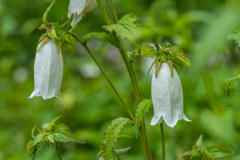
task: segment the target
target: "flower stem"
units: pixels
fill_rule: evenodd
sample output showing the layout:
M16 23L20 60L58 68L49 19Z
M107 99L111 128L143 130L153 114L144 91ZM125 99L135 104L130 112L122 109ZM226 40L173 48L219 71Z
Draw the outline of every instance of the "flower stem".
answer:
M84 47L87 51L91 57L97 65L101 71L102 73L105 77L115 92L122 103L127 111L132 120L135 121L135 119L132 113L121 97L120 95L110 80L103 69L94 56L86 44L83 44Z
M55 143L55 147L57 151L59 159L62 160L62 158L58 147L57 143Z
M133 87L134 95L136 102L137 106L141 101L140 94L136 78L135 74L133 70L132 65L128 57L126 49L124 44L122 40L114 34L113 34L117 40L118 40L121 45L121 49L120 47L119 50L122 56L124 62L128 71L131 81ZM140 122L140 135L145 156L147 160L152 160L152 158L148 142L146 133L145 122L143 117L142 120ZM97 0L99 8L106 24L107 25L111 24L110 23L109 19L107 20L106 21L107 14L101 0ZM117 18L114 6L112 1L111 0L112 9L114 13L113 14L116 22L117 22Z
M113 0L110 0L111 4L111 9L112 7L113 14L115 21L116 24L118 21L117 15L115 9L114 5Z
M108 13L109 16L112 24L114 24L114 21L113 16L111 10L110 5L108 1L109 0L105 0L107 5Z
M164 136L163 123L161 123L160 126L161 133L162 143L162 160L165 160L165 143Z

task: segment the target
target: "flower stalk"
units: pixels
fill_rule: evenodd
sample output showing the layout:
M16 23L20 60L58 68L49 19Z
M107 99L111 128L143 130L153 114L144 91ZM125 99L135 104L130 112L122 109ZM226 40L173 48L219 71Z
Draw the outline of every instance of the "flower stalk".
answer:
M164 134L163 123L161 123L160 126L161 133L162 145L162 160L165 160L165 143Z
M59 148L58 147L57 143L54 144L58 154L59 159L62 160L62 159Z

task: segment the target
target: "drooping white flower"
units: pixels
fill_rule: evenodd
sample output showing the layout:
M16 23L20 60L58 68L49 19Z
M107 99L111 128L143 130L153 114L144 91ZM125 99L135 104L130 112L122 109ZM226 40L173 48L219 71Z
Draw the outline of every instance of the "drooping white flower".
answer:
M48 99L54 97L59 98L57 99L61 100L60 95L60 90L62 82L63 72L63 60L61 51L60 49L58 54L58 49L54 41L52 40L47 40L46 44L40 49L36 54L34 66L34 82L35 88L33 92L30 96L29 98L33 98L35 96L42 96L44 100L45 99ZM38 47L39 48L43 42L41 42Z
M151 122L151 125L159 124L164 120L167 125L173 128L179 120L183 119L186 121L190 121L185 115L183 112L183 94L181 82L177 73L173 67L173 77L172 77L170 68L169 67L168 63L163 63L158 74L157 79L156 77L154 73L155 73L155 69L154 68L152 79L152 84L151 89L152 99L154 110L154 115Z
M74 15L73 20L71 24L72 27L76 25L82 18L83 17L89 12L95 8L97 4L96 0L70 0L68 11L69 11L68 14L69 19L73 13Z

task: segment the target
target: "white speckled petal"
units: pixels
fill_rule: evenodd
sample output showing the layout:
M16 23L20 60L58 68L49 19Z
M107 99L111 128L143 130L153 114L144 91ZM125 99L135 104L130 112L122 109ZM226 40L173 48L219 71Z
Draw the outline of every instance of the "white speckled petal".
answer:
M154 109L154 115L151 122L151 125L159 124L164 120L167 125L171 127L173 127L176 125L177 121L183 119L187 121L191 121L184 115L183 110L183 94L181 82L177 73L174 68L173 71L173 77L171 77L171 72L169 67L167 63L163 63L158 75L157 79L153 73L152 80L152 84L151 88L153 105ZM155 68L153 72L154 73L155 73Z
M56 45L54 41L53 40L49 40L41 49L40 51L36 53L36 55L34 67L34 80L35 88L33 92L30 96L29 98L33 98L35 96L42 96L44 100L45 99L48 99L54 97L59 98L57 99L61 100L60 95L60 90L62 82L63 72L63 60L61 50L58 54L58 50ZM41 45L40 43L38 47Z

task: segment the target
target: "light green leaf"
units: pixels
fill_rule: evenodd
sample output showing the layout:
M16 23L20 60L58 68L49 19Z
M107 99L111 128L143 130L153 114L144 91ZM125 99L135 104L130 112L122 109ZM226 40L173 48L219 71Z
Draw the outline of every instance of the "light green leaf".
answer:
M68 49L73 50L71 51L75 53L73 54L77 54L76 49L76 39L71 35L67 33L65 33L61 36L61 40L62 39L64 43L63 43ZM75 32L77 25L76 25L70 30L68 31L72 33L75 34Z
M131 146L130 146L126 148L118 149L119 150L115 149L115 150L118 155L121 155L127 152L131 149Z
M166 41L167 42L164 42L161 46L165 48L170 48L174 46L170 43Z
M138 130L140 125L140 121L148 110L152 103L152 100L144 99L146 100L144 100L139 104L136 112L135 121L135 132L137 138Z
M202 135L200 135L200 136L196 142L196 144L201 150L202 144Z
M228 79L224 81L224 85L227 92L228 96L230 95L230 90L233 84L236 80L240 79L240 73L238 76Z
M228 34L227 37L228 40L234 40L236 44L237 42L238 46L239 48L240 46L240 31L237 32L239 33Z
M56 118L49 123L47 123L43 124L41 128L45 131L50 131L53 126L55 126L55 122L62 116L60 116Z
M44 23L48 23L47 18L48 15L52 7L56 0L53 0L53 1L49 7L47 9L43 15L43 18L42 19Z
M155 51L153 46L142 46L140 50L140 54L141 56L150 57L152 58L157 56L157 55L156 51Z
M87 34L82 38L82 42L85 43L91 38L97 38L109 43L112 45L113 45L118 48L120 48L120 45L116 39L111 35L105 32L92 32Z
M135 49L135 50L131 52L127 52L128 56L130 61L133 62L135 58L135 57L139 55L139 53L137 49Z
M223 149L217 146L210 146L208 147L207 148L209 154L210 154L215 158L219 158L224 157L230 155L234 154L233 153L233 152Z
M119 36L123 41L125 38L132 39L136 31L140 29L140 27L138 23L137 22L138 20L137 15L132 14L128 14L123 17L115 24L110 25L106 26L103 26L103 28L110 32L115 32L117 36Z
M64 143L67 142L71 141L71 142L86 143L83 140L74 135L66 125L62 123L63 124L58 124L55 128L55 133L51 134L54 136L55 141L64 142Z
M113 159L114 157L113 153L112 155L112 150L114 147L114 143L117 141L118 135L121 131L124 125L134 123L129 118L125 118L121 117L112 121L111 123L106 129L104 133L104 137L101 145L101 149L100 153L101 153L105 154L103 155L104 159L109 160Z

